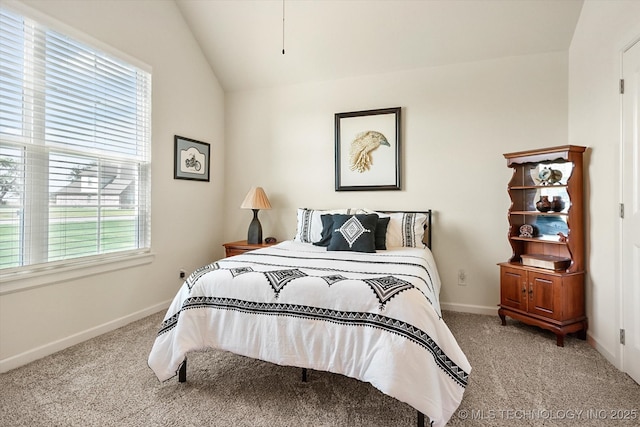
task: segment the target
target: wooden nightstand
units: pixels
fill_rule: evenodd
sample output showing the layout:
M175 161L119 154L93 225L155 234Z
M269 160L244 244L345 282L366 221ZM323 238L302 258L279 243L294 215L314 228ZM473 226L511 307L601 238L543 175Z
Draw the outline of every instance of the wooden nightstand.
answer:
M242 254L246 252L267 247L271 246L276 243L248 244L246 239L241 241L231 242L223 244L225 248L226 253L226 257Z

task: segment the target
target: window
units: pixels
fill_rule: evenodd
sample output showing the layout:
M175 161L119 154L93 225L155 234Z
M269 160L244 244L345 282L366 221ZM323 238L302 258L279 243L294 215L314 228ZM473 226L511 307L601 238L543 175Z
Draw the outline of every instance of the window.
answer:
M151 76L148 72L6 9L0 8L0 271L29 270L56 265L83 257L103 257L150 249L150 138Z

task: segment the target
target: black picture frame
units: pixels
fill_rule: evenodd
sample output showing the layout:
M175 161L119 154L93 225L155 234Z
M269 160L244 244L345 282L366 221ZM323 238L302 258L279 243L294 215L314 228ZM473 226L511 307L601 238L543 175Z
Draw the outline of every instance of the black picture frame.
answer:
M181 179L210 182L210 144L181 136L174 135L174 179Z
M401 107L339 113L335 113L335 191L362 191L401 190Z

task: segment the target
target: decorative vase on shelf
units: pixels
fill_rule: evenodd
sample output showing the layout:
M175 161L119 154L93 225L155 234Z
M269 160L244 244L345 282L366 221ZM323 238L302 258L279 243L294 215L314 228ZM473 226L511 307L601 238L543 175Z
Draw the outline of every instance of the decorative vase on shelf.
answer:
M553 196L553 198L551 202L551 210L555 212L559 212L563 211L565 207L565 203L562 199L561 196Z
M551 208L551 203L548 198L548 196L541 196L539 201L537 202L536 203L536 209L541 212L547 212L552 209Z

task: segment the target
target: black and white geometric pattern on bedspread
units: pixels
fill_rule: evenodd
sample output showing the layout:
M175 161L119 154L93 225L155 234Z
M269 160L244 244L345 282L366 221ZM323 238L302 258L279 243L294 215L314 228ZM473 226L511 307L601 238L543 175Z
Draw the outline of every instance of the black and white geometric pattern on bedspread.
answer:
M284 269L275 271L261 272L255 270L251 267L240 267L228 268L220 267L218 263L215 263L197 270L203 272L196 277L191 281L191 276L188 281L189 289L191 289L195 283L202 275L208 271L217 270L229 270L234 278L245 273L255 272L262 274L266 277L268 282L275 292L275 297L278 298L281 290L289 283L293 280L302 277L318 277L323 279L329 286L343 280L347 280L347 278L339 274L335 274L324 276L309 275L297 269ZM373 291L380 304L379 309L384 310L387 302L395 296L406 290L414 288L418 290L427 300L432 306L433 304L430 298L411 283L393 276L384 276L379 278L362 279ZM438 317L442 318L440 311L436 310ZM196 274L195 271L192 276Z
M333 275L323 276L319 276L326 281L329 286L333 284L343 280L347 280L347 278L339 274L335 274Z
M243 274L255 271L250 267L238 267L236 268L230 268L229 270L234 278L235 277L236 277L242 274Z
M285 285L298 278L305 277L308 275L297 269L285 269L287 270L268 271L263 273L267 279L269 283L275 292L275 297L278 298L280 292L284 287Z
M180 311L164 321L158 333L158 337L172 330L177 324L181 312L194 308L205 308L236 311L249 314L304 318L357 327L365 326L375 328L401 336L419 345L431 353L437 366L456 382L461 387L467 387L469 374L461 368L452 360L448 356L426 332L406 322L391 318L378 313L352 312L294 304L271 302L257 302L221 297L203 297L190 297L185 300Z
M384 309L386 302L403 291L414 288L414 287L411 283L392 276L388 276L384 277L368 279L362 280L369 285L380 302L380 309Z
M208 272L220 269L219 263L215 262L214 263L201 267L197 269L187 278L186 283L190 291L192 288L199 279L201 277Z
M431 292L434 292L433 284L433 280L428 268L419 263L407 262L389 262L388 260L380 261L375 261L369 260L363 262L372 266L381 265L385 266L392 265L397 265L409 268L419 268L425 272L429 280L418 275L406 274L403 275L414 277L424 282ZM292 256L287 253L283 254L276 254L272 252L262 253L252 252L251 257L272 257L276 258L300 260L319 261L350 261L340 258L334 258L329 256L313 257L308 257ZM256 261L255 259L248 260L236 257L233 261L238 262L253 263L268 266L283 266L287 264L278 264L271 262ZM331 267L305 266L306 269L327 270L336 270L335 266ZM382 258L387 257L387 255L381 254L376 254ZM367 273L374 274L373 267ZM279 248L270 248L271 252Z

